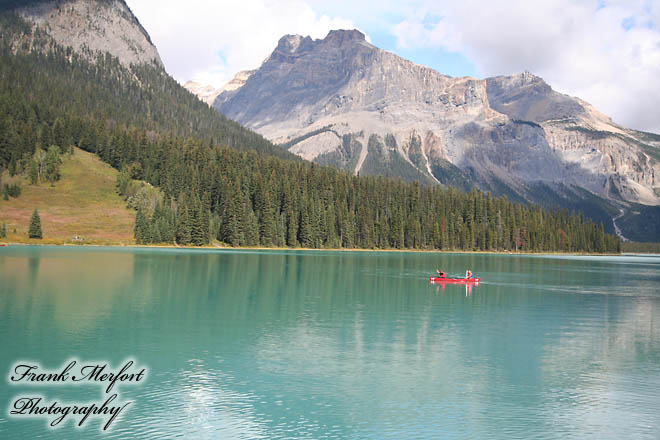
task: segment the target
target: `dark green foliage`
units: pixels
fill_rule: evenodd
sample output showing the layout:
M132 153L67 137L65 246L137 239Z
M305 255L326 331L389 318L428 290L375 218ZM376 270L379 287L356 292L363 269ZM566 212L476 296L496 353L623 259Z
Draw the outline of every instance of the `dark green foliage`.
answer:
M31 6L35 5L49 1L50 0L0 0L0 11L13 10L11 9L21 8L27 6Z
M329 166L333 166L352 173L356 167L363 147L354 134L346 134L341 137L342 141L338 150L322 154L316 157L315 162L321 165Z
M660 254L660 242L650 242L646 243L634 242L623 242L621 248L622 246L622 252L627 253L643 253Z
M176 215L176 232L175 236L176 242L182 245L189 245L192 241L192 233L191 235L192 223L190 213L188 209L185 197L182 197L177 208Z
M635 130L629 130L637 137L638 137L647 142L660 142L660 134L658 134L647 132Z
M396 148L397 144L396 139L392 133L388 133L385 137L385 145L390 148ZM415 138L416 141L420 138L416 137Z
M29 238L42 239L42 235L41 222L40 217L36 208L35 209L30 220L28 234Z
M117 181L116 185L118 193L121 195L126 196L130 185L132 180L130 168L127 166L123 166L117 176Z
M146 217L142 208L138 208L134 227L134 236L136 240L137 244L144 244L150 242L151 235L149 229L149 225L147 221Z
M12 197L16 198L20 196L21 192L21 188L19 184L15 183L11 185L8 185L8 189L7 191L10 197Z
M189 227L190 229L190 242L194 245L203 245L208 243L208 235L204 232L208 230L208 216L205 217L207 222L206 226L202 224L203 220L201 202L195 193L191 200L189 213L190 219Z
M51 184L60 179L60 173L61 157L60 159L61 152L59 147L55 145L51 145L48 150L45 157L45 165L44 176Z
M21 192L21 188L19 184L18 183L15 183L11 184L3 184L2 188L3 198L5 200L9 200L9 196L10 197L16 198L20 196Z
M201 205L201 211L199 219L201 230L200 241L199 239L200 244L208 244L211 238L210 232L211 214L211 208L210 197L208 192L204 192L202 196Z
M551 186L545 183L539 182L537 183L532 183L528 185L528 195L531 199L545 207L555 207L559 206L572 212L582 212L589 218L597 223L603 223L607 233L614 233L614 227L612 221L612 217L618 214L618 209L605 199L601 198L586 190L575 186L558 185L556 184Z
M660 135L656 134L632 130L628 130L629 135L621 133L609 133L610 136L618 138L629 144L633 144L637 146L647 155L651 158L651 161L660 161L660 148L657 144L660 140ZM647 158L640 157L640 162L645 162ZM589 132L592 130L582 129L581 131ZM609 132L597 132L606 134ZM656 146L652 144L656 142Z
M617 252L619 240L580 215L570 214L566 209L549 212L537 206L526 207L473 190L466 194L453 189L409 183L384 177L355 177L341 171L308 163L292 162L248 152L239 152L194 141L170 140L164 146L156 141L145 150L159 152L145 155L142 168L147 176L155 176L150 183L160 186L166 195L177 201L176 239L179 244L206 244L204 232L213 217L220 219L217 235L212 237L233 246L298 246L321 248L341 247L442 249L453 250L488 250ZM205 205L210 207L210 215L204 217Z
M566 127L565 130L576 131L582 133L586 135L592 139L597 140L604 139L613 135L613 133L606 131L596 130L583 127L579 126L573 126L571 127Z
M134 236L136 240L137 244L143 244L151 242L147 222L143 210L139 208L136 215L136 219L134 229Z
M653 160L658 161L660 161L660 147L644 144L640 144L640 146L644 152L645 153Z
M443 159L434 159L431 164L431 171L434 177L442 184L452 186L466 191L470 189L472 185L468 176L457 167L448 161Z
M631 204L631 208L627 209L625 215L616 221L622 232L625 237L633 241L640 242L660 242L660 206L648 206L636 204Z
M368 154L360 170L360 175L368 175L401 176L402 179L409 182L418 181L426 183L431 183L431 178L421 172L407 161L391 147L383 145L380 137L373 135L369 137L368 146Z
M259 243L259 226L257 218L252 208L249 204L245 203L243 205L243 218L245 219L245 223L243 226L243 231L244 241L242 244L246 246L257 246Z
M332 131L332 126L328 125L318 129L314 130L303 135L293 139L281 145L284 149L289 149L293 146L309 138L325 132L331 132L337 134L333 129Z
M427 160L422 151L422 142L421 138L417 135L411 137L409 148L408 155L412 163L419 169L425 169ZM385 139L385 144L390 150L394 150L396 147L396 140L392 134L388 134Z
M31 184L35 184L38 182L39 174L39 167L36 161L37 160L30 160L29 165L29 173L28 173L30 181Z
M1 226L0 224L0 238L5 238L7 235L6 229L6 225L4 221Z
M8 169L10 176L12 176L12 177L16 175L16 161L14 157L12 155L11 158ZM11 147L6 147L9 149L6 151L10 152L9 148L14 148L13 146Z
M535 128L543 128L538 123L531 121L526 120L512 119L512 122L515 124L521 124L528 125Z
M505 196L513 202L525 204L527 202L525 198L516 191L504 181L494 176L490 176L488 182L484 186L491 188L491 192L495 195L500 196ZM476 182L479 180L479 176L472 167L468 167L464 172L464 175L468 176L468 181Z

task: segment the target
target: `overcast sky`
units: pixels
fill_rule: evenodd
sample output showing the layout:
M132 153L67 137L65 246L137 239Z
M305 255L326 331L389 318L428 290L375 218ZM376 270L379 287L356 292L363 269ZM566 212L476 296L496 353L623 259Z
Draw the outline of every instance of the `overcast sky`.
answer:
M544 78L554 89L586 100L624 126L660 133L660 0L418 0L404 1L386 0L372 1L350 0L250 0L228 1L190 0L183 2L172 0L126 0L155 43L169 73L182 83L190 79L221 86L241 70L256 68L274 49L280 37L286 34L301 34L323 39L330 29L360 28L374 45L452 76L470 75L480 78L529 71Z

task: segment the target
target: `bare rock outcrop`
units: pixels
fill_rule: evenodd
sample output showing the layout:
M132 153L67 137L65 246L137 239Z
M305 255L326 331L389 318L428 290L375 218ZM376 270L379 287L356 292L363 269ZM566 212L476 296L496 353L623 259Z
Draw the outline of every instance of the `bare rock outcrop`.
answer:
M108 52L119 59L121 63L127 66L131 64L153 64L162 67L162 61L148 34L123 0L62 0L56 1L36 2L29 6L18 9L18 13L29 22L48 33L56 42L65 47L71 47L79 53L92 56L99 52L103 53Z

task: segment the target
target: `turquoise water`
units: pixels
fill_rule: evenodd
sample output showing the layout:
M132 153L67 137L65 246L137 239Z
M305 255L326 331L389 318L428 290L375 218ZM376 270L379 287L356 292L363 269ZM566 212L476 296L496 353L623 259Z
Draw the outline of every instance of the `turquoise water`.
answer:
M311 438L410 439L414 438L493 439L527 438L660 439L660 257L575 257L413 253L173 250L10 246L0 249L0 367L6 378L0 382L0 438ZM53 430L47 426L52 418L25 419L7 414L16 397L39 395L50 401L103 401L103 389L93 384L54 386L9 384L11 369L20 361L33 361L50 370L60 369L72 357L82 362L104 361L115 367L130 358L148 369L145 382L117 387L122 400L133 402L106 432L101 432L101 419L90 420L80 429L69 419ZM437 267L457 276L469 268L484 281L475 287L430 285L427 278Z

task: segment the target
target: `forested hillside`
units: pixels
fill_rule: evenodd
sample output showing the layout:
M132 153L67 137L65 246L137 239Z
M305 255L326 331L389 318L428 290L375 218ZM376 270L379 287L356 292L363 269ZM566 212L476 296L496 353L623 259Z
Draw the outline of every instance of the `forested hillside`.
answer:
M1 123L6 134L0 142L0 166L9 164L12 154L17 161L27 152L33 152L36 145L47 146L64 131L79 134L85 144L98 143L97 135L109 128L127 130L138 128L155 136L165 133L185 137L191 135L213 143L238 149L253 149L291 159L295 156L284 151L257 134L226 118L197 99L162 70L152 65L138 65L128 69L122 66L117 59L107 54L85 57L57 45L44 33L32 30L19 16L10 11L0 15L0 112L3 116ZM64 148L63 139L57 138L56 143ZM91 57L95 57L95 63L87 61Z
M539 207L530 208L472 190L469 194L436 186L423 186L383 177L358 177L330 168L307 163L297 163L247 152L238 152L221 148L209 148L199 142L189 141L182 145L153 146L154 155L141 162L146 174L151 175L151 169L165 170L153 184L160 186L169 197L178 200L177 210L169 200L155 209L154 213L140 213L142 225L136 238L142 242L175 240L185 243L207 243L209 235L234 246L299 246L315 248L399 248L434 249L618 252L619 238L604 233L603 228L585 220L582 215L571 215L566 211L548 212ZM206 229L209 214L211 230Z
M603 227L564 211L548 212L538 207L527 207L472 190L469 194L437 186L425 186L382 177L355 177L341 171L296 160L258 135L225 118L195 98L161 70L147 66L124 67L109 55L98 56L95 63L53 43L44 35L32 31L17 15L4 13L1 20L0 49L0 167L7 167L10 174L29 173L34 155L55 145L65 152L73 145L94 153L119 170L119 191L127 197L131 178L144 180L162 189L160 196L147 195L144 203L137 203L135 234L138 243L167 242L201 245L216 239L233 246L275 246L497 250L618 252L621 245L618 238L604 233Z

